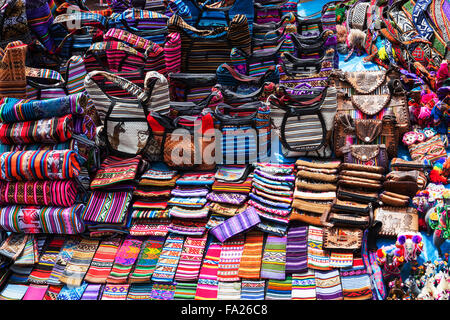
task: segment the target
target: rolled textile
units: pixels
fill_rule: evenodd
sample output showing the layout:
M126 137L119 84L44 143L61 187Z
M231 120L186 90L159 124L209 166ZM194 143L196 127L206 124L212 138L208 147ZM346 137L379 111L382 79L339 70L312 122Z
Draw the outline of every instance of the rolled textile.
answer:
M72 206L75 202L77 194L77 183L73 180L67 180L57 181L41 180L39 181L11 182L0 182L0 203L26 205L32 205L55 206L68 207Z
M71 179L78 176L80 172L80 165L77 159L77 152L70 150L50 150L48 151L42 150L40 151L29 151L7 152L0 154L0 179L5 181L46 180L62 180Z
M81 213L84 209L84 205L79 204L69 207L53 207L31 206L16 205L0 207L0 228L7 231L22 233L45 233L68 234L74 234L83 233L85 226L81 218Z
M0 122L6 123L37 120L55 117L61 117L70 114L82 114L85 112L88 102L88 97L85 92L83 92L63 97L43 100L18 99L14 98L6 98L0 99Z
M210 230L210 233L214 235L219 241L223 242L235 235L244 232L260 223L261 221L259 216L253 207L248 207L246 210L228 219Z
M54 144L64 142L68 140L72 137L73 129L73 116L70 114L62 117L55 117L47 119L43 119L32 121L28 121L12 123L0 123L0 142L4 144L11 145L31 144L35 143Z

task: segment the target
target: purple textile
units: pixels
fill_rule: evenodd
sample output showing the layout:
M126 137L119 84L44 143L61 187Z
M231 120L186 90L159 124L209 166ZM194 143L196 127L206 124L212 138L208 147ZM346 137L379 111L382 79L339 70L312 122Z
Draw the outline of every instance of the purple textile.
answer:
M228 219L210 230L210 233L214 235L219 241L223 242L230 238L251 228L255 226L261 222L260 218L256 211L253 207L248 207L246 210Z
M98 300L98 299L102 285L103 284L88 284L81 298L81 300Z
M232 193L226 193L210 192L206 197L207 200L214 202L225 203L229 204L238 205L242 204L246 201L247 197L247 195Z
M294 175L273 175L263 171L256 169L255 172L255 174L271 180L285 182L287 181L294 182L296 178L295 177Z
M209 192L210 191L206 188L188 189L184 189L176 188L171 191L171 195L175 196L186 197L205 197Z
M286 258L286 273L303 273L307 271L307 240L308 226L301 226L299 227L291 227L288 231L287 235Z

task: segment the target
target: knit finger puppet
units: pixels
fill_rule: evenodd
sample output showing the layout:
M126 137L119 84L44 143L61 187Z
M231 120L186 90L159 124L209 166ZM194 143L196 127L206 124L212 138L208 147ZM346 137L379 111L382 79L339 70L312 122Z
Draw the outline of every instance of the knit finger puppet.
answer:
M418 233L402 233L398 235L397 240L395 245L397 249L396 249L394 253L397 258L401 263L405 262L416 261L419 256L423 250L424 245L422 241L422 236Z

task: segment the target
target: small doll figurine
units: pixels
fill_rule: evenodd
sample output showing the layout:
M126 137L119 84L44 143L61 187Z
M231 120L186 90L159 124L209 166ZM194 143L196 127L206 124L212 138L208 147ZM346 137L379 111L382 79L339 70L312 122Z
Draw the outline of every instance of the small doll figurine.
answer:
M406 145L408 146L412 145L417 142L418 136L417 132L413 131L412 131L405 133L403 136L402 142Z
M425 135L422 131L416 131L417 135L417 139L416 143L421 143L425 141L426 140L427 140L426 136Z
M395 252L395 254L401 263L405 262L416 261L419 256L423 250L423 246L422 237L419 233L403 233L398 235L397 241L395 245L396 245L397 249Z
M401 300L404 298L405 294L404 290L403 289L403 284L400 278L396 278L395 280L389 283L390 290L387 300Z
M433 128L430 127L426 128L422 131L425 136L426 140L430 139L431 138L437 134L436 130Z

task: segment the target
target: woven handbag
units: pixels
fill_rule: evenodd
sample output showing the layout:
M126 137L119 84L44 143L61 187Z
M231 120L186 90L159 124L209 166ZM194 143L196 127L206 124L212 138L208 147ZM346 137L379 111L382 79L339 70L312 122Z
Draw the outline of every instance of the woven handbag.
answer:
M212 88L217 84L217 78L215 73L209 74L178 73L170 73L169 78L170 87L169 88L171 101L176 101L181 102L185 101L197 103L198 104L202 101L206 100L210 97Z
M296 13L297 11L297 2L288 0L271 0L267 1L254 1L255 18L254 22L260 24L268 23L273 22L277 23L283 20L284 17L289 14Z
M0 98L6 97L21 98L26 97L26 71L25 60L28 46L19 41L8 43L4 51L0 48L1 67L0 65Z
M10 42L15 41L20 41L26 44L32 43L32 36L28 24L26 12L26 0L4 0L0 2L0 15L2 18L0 22L0 48L5 48Z

